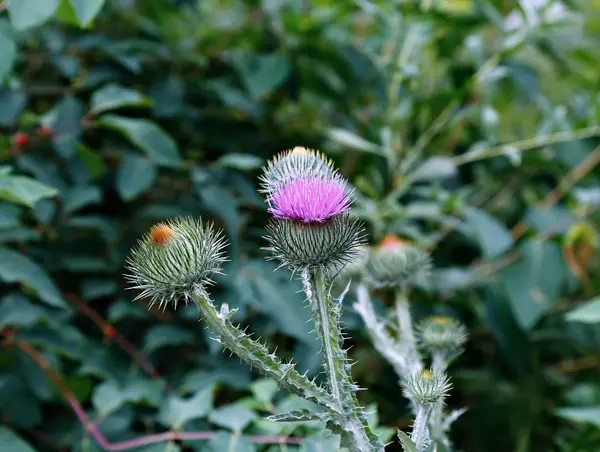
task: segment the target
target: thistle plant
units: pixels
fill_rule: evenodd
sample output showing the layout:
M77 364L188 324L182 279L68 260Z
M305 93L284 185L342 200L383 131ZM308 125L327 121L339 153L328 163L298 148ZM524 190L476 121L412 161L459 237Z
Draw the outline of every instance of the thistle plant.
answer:
M411 285L427 276L431 266L429 255L417 247L394 236L386 236L378 245L366 251L361 272L356 268L352 269L355 275L359 275L360 281L357 287L357 303L353 306L363 319L375 347L392 365L398 376L405 396L410 402L415 418L410 437L399 431L399 437L405 450L422 452L441 444L446 450L451 447L447 434L450 426L465 410L458 410L448 414L443 411L444 401L451 387L446 372L448 365L460 352L467 338L466 327L450 317L429 317L414 327L408 297L408 290ZM394 313L392 322L382 321L377 317L368 289L391 290L394 296ZM430 360L431 369L426 369L424 356Z
M208 294L212 274L221 273L225 243L222 234L211 225L192 219L181 219L154 226L133 251L128 263L129 273L127 277L134 287L142 290L138 297L150 297L152 302L164 307L169 304L176 306L179 301L192 302L198 307L201 316L214 334L214 338L253 368L279 382L281 387L318 405L319 412L303 410L270 416L273 421L321 420L333 431L340 434L343 446L352 452L383 452L383 446L368 425L366 416L356 397L359 388L350 375L351 364L344 348L340 320L343 299L349 286L336 298L332 294L334 280L345 265L359 257L365 239L362 225L349 215L352 197L345 180L321 154L304 148L294 148L269 161L262 178L262 190L266 196L272 218L267 228L270 258L280 261L280 267L290 271L301 280L322 347L325 384L321 385L296 371L294 363L282 361L261 342L252 338L239 326L232 323L231 318L235 311L224 304L217 308Z

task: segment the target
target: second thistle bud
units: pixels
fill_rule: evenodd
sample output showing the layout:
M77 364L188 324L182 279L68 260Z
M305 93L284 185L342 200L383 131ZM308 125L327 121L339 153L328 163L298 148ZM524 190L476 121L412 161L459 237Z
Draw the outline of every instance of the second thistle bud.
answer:
M406 397L420 404L432 404L444 399L448 394L452 386L446 374L434 373L428 370L424 370L416 374L408 377L403 382L403 391Z
M449 317L439 316L434 317L430 317L422 321L417 328L419 344L423 348L431 353L439 352L446 353L451 353L462 348L467 339L467 329L458 321Z
M373 286L377 288L388 287L398 287L412 282L427 274L431 266L429 256L426 252L395 236L389 236L385 237L369 254L365 267L365 279Z
M221 266L226 259L223 252L225 241L220 231L215 231L211 225L205 225L199 220L184 218L158 224L152 227L133 251L128 261L129 273L126 278L137 288L143 290L138 297L150 296L152 301L164 306L171 302L176 306L179 300L187 301L194 291L203 291L206 286L211 283L211 275L221 272Z

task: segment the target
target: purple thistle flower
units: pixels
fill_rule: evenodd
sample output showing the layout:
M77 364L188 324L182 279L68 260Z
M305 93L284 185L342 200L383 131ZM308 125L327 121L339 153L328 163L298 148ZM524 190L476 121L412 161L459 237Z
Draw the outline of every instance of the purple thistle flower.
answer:
M275 192L269 202L270 206L268 210L276 218L282 220L289 220L307 223L322 223L332 217L350 210L351 196L346 192L345 185L341 180L315 177L292 180Z

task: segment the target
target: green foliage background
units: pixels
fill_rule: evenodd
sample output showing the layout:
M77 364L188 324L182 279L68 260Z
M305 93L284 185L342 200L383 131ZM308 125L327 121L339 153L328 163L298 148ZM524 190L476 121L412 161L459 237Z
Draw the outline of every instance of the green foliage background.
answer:
M435 269L430 280L412 292L415 315L450 314L464 321L472 333L466 351L450 369L455 388L448 406L469 408L452 430L458 449L468 451L600 451L600 320L598 238L600 195L600 95L600 3L596 0L445 0L357 2L272 0L4 0L0 15L0 312L0 449L8 451L101 450L80 424L59 390L20 344L31 344L61 377L108 440L118 441L171 428L220 432L209 441L165 442L135 450L255 451L334 450L334 440L321 438L318 426L271 424L260 416L302 404L221 352L190 307L171 312L148 311L144 300L134 303L122 277L126 254L151 223L177 215L202 215L225 228L230 242L227 275L217 280L213 297L240 309L237 319L312 375L318 374L318 348L297 283L265 259L263 234L268 215L256 188L261 165L276 152L298 145L321 149L334 159L356 188L355 214L364 220L373 243L390 233L406 237L433 251ZM375 353L349 303L345 319L356 381L369 390L360 393L362 403L378 408L372 419L389 438L390 427L408 429L410 415L391 368ZM302 446L252 445L247 435L291 435L314 437ZM121 345L125 339L160 375L152 377Z

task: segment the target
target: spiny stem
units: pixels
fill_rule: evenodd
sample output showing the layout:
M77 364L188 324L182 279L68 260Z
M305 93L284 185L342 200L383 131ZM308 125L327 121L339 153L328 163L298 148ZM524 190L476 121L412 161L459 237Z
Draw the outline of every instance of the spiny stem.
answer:
M331 286L328 282L324 272L304 270L301 275L304 290L306 294L311 308L316 330L321 340L329 386L333 397L342 411L342 415L336 422L342 430L342 438L345 446L352 452L382 452L383 448L376 435L370 430L366 417L355 396L354 392L357 388L350 375L348 361L342 342L342 335L340 322L341 312L341 300L334 301L330 292Z
M417 452L424 452L429 443L429 438L428 423L432 408L431 404L417 404L416 415L411 436L412 441L415 443Z
M247 334L238 327L234 326L223 312L219 313L207 295L201 291L196 291L191 294L191 299L197 306L204 320L217 336L218 340L227 348L252 367L257 369L266 376L273 378L283 387L291 392L316 403L334 412L340 413L340 409L336 400L329 395L326 391L307 378L296 371L293 364L284 363L274 354L269 352L263 344L250 338Z
M418 374L423 368L422 361L417 349L414 333L411 314L405 288L399 288L396 292L395 308L399 331L398 334L400 346L404 348L410 374Z

